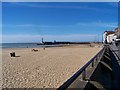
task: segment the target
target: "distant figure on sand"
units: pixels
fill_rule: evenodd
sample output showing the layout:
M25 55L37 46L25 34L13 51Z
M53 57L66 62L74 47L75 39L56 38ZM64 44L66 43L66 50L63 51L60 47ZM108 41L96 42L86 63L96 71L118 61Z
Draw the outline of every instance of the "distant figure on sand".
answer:
M43 50L45 50L45 46L43 46Z
M44 42L43 38L42 38L43 50L45 50Z
M15 55L16 57L15 52L14 52L10 53L10 55L11 57L15 57Z
M12 57L19 57L21 56L16 56L16 53L15 52L11 52L10 55Z
M36 49L32 49L32 51L36 51L35 52L39 50Z

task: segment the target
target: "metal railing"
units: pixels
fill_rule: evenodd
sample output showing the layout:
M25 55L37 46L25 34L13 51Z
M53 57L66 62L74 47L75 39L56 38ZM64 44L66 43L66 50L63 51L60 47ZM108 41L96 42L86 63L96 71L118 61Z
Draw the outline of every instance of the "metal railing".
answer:
M91 65L91 67L94 67L96 61L100 61L103 56L103 55L105 51L106 47L103 47L94 57L90 60L80 69L69 79L62 85L57 89L60 90L66 89L75 81L78 76L82 75L82 80L86 80L86 71L87 67Z

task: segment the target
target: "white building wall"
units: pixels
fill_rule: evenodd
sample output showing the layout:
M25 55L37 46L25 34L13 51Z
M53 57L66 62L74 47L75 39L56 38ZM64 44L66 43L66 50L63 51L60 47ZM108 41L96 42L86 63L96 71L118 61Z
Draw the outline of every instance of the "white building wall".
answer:
M106 37L107 32L106 31L103 35L103 42L104 44L106 39L107 35Z
M115 41L117 37L115 34L111 34L107 36L107 41L108 43L112 43L115 42Z

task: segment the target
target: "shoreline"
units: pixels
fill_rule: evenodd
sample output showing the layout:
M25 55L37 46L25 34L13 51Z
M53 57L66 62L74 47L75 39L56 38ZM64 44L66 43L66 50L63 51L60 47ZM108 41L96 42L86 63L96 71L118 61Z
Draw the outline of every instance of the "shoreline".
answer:
M21 49L25 48L23 49L28 48L44 48L42 47L49 48L60 47L64 47L77 46L84 46L82 47L87 46L93 47L102 46L102 44L94 44L93 46L89 46L92 44L58 44L56 45L37 45L37 47L32 47L28 46L24 47L0 47L3 49Z

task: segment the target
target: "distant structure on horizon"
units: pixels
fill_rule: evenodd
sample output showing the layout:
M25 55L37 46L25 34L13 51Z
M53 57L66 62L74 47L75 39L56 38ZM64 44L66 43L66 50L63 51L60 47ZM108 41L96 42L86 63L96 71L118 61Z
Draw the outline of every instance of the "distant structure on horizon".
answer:
M43 38L42 36L42 43L44 43Z

